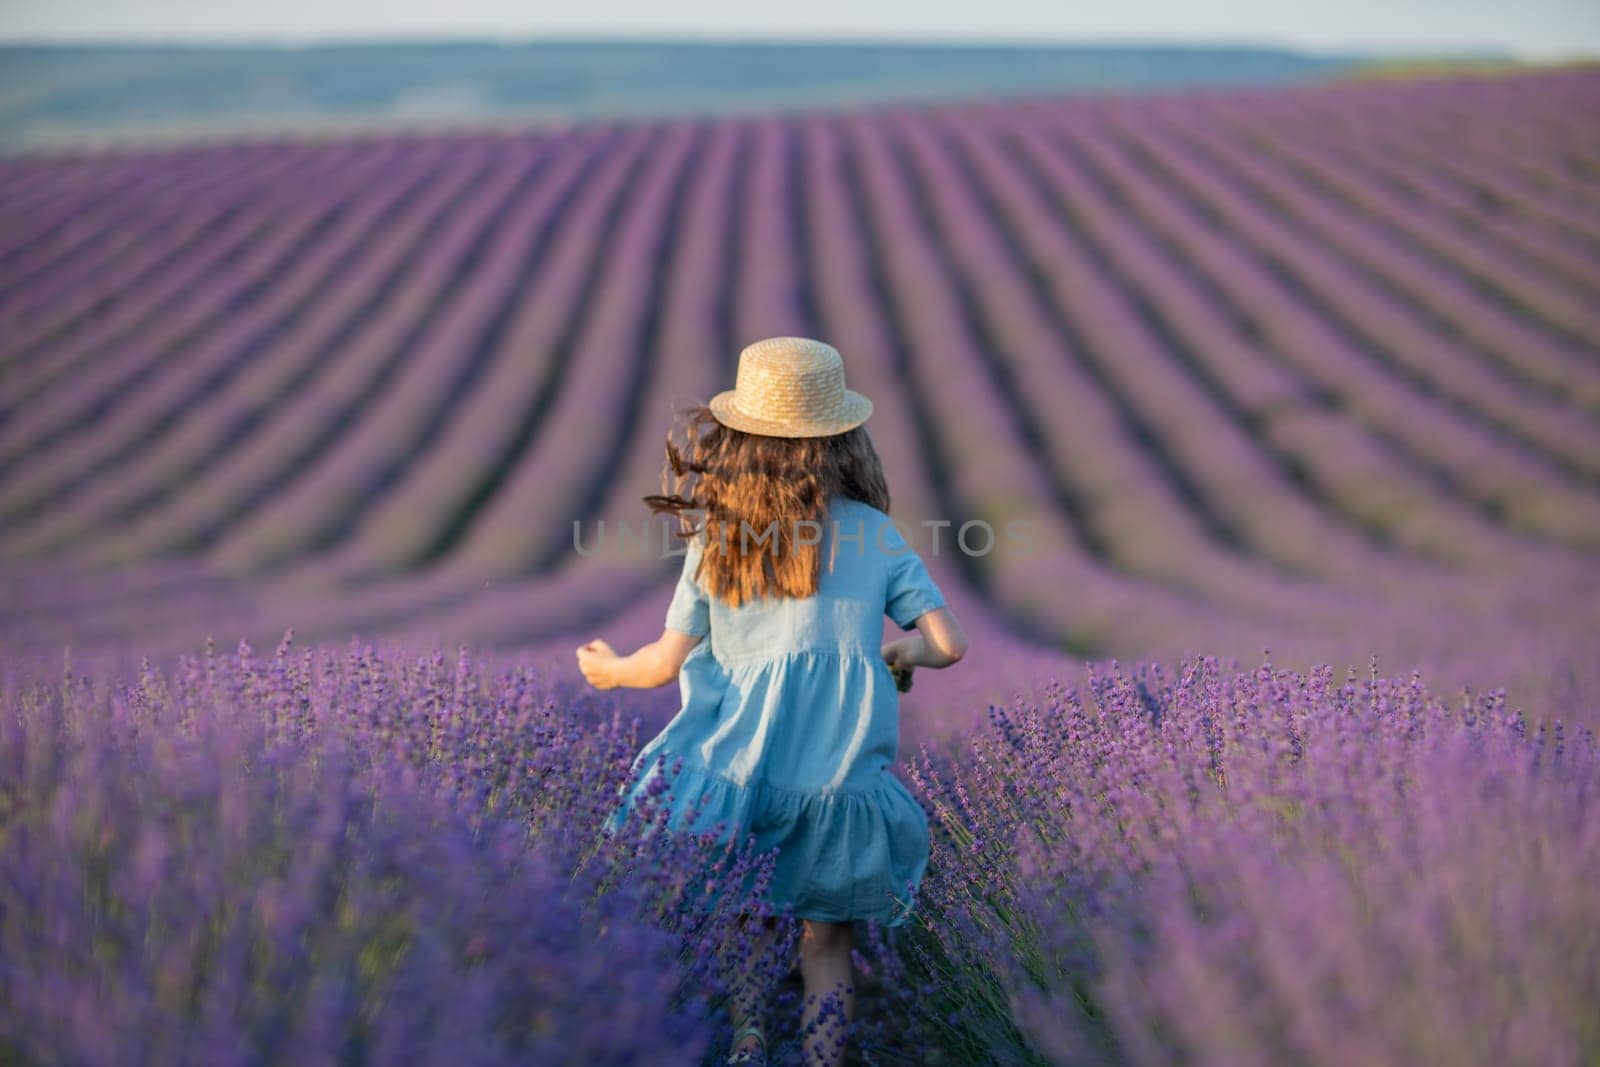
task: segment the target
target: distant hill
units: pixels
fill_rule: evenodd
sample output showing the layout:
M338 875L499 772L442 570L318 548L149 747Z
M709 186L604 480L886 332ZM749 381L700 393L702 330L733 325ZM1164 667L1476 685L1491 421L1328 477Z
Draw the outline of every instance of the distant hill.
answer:
M32 46L0 47L0 148L11 150L93 141L161 140L216 133L535 121L707 112L724 113L787 107L1070 91L1134 91L1181 87L1284 83L1344 74L1368 62L1357 55L1310 55L1282 49L1154 46L981 46L932 44L635 42L569 40L560 42L377 44L298 47Z

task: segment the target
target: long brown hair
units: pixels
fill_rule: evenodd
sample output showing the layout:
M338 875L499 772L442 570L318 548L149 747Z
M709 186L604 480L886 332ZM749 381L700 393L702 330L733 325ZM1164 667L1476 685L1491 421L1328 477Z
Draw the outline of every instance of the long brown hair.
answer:
M824 530L829 500L837 494L853 498L887 513L891 502L880 460L863 426L832 436L801 438L772 437L742 432L718 422L706 405L695 405L680 414L680 423L667 438L661 493L643 497L653 513L671 513L679 518L679 536L687 538L704 531L708 542L695 577L709 593L733 606L765 596L806 597L817 593L821 575L820 547L815 533L805 539L796 536L804 530ZM693 526L688 513L703 514L702 525Z

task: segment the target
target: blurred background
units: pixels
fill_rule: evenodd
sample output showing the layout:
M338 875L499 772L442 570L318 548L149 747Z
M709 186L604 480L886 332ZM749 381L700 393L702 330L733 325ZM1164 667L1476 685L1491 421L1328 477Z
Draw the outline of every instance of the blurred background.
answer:
M501 0L474 0L442 10L430 4L292 1L267 7L131 0L96 0L73 5L5 4L0 143L7 149L279 131L296 132L544 122L636 115L749 112L808 105L982 97L1035 92L1112 92L1213 85L1282 85L1318 79L1455 71L1503 71L1529 64L1592 58L1600 36L1592 4L1543 0L1506 13L1499 5L1431 0L1417 3L1283 4L1238 0L1201 9L1167 0L1150 0L1082 11L1016 0L975 11L892 2L807 4L803 9L771 10L712 0L664 9L628 4L535 13Z
M218 643L388 635L539 655L603 631L619 644L657 632L677 560L574 550L574 530L641 524L673 408L730 386L739 348L768 335L818 336L842 350L851 383L876 400L872 431L901 517L987 653L939 693L954 708L1063 661L1207 654L1424 672L1446 685L1500 686L1581 719L1600 688L1600 9L1584 3L982 5L981 9L823 3L773 14L726 2L545 11L509 4L282 3L259 6L94 1L0 6L0 629L7 647L155 658ZM1033 551L936 552L921 522L1026 523Z

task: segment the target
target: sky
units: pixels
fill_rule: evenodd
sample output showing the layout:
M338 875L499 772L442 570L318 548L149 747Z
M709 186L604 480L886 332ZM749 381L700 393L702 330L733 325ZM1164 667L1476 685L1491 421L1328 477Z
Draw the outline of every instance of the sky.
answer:
M1374 51L1389 54L1493 51L1531 60L1600 55L1600 0L1264 0L990 0L962 5L913 0L810 0L780 7L741 0L560 4L520 0L182 0L0 0L0 41L146 41L285 42L461 38L533 39L559 37L881 40L927 41L1236 43L1287 46L1313 52Z

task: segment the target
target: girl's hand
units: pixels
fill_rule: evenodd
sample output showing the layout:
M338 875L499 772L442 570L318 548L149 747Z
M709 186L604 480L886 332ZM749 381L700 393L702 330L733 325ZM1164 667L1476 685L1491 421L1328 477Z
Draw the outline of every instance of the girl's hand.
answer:
M906 638L887 643L882 646L881 653L894 678L897 688L901 692L907 692L911 688L913 667L915 667L914 650L911 646L911 639Z
M619 684L615 668L619 657L612 647L602 639L596 638L577 649L576 654L579 668L587 682L596 688L603 690L613 688Z

